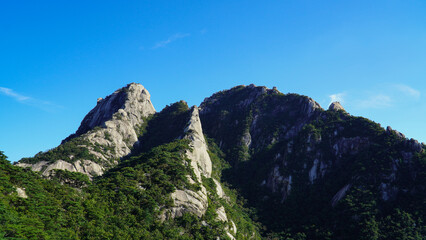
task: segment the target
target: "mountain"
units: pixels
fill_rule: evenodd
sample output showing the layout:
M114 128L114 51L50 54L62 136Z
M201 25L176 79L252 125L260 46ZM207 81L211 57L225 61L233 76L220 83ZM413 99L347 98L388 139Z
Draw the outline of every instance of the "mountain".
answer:
M275 88L240 86L213 94L197 106L190 107L183 101L172 104L157 113L152 105L148 91L140 84L132 83L99 101L83 120L77 131L65 139L58 147L21 160L13 166L0 153L0 234L3 238L46 239L286 239L422 239L426 235L425 212L426 151L424 145L388 127L384 128L366 118L351 116L339 102L332 103L326 111L311 98L296 94L283 94Z

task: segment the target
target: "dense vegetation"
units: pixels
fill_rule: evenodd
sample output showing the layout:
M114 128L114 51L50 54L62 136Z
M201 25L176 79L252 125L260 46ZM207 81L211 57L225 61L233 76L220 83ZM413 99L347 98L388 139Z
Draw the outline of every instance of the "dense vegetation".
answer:
M184 130L190 116L190 112L187 103L183 101L180 101L165 107L160 113L154 114L143 128L140 139L140 146L133 152L142 152L148 150L153 147L172 141L177 138L182 137Z
M57 147L44 152L37 153L34 157L21 159L20 162L33 164L42 161L53 162L59 159L61 159L67 162L73 162L77 160L83 159L90 160L97 162L98 158L89 152L88 147L92 145L90 142L81 138L74 138L66 142L65 142ZM98 150L101 151L101 149Z
M62 171L58 171L52 180L43 179L37 173L11 165L0 152L0 231L2 238L9 239L19 238L30 239L215 239L219 237L226 239L224 223L216 220L216 213L212 210L219 198L211 196L211 208L202 219L188 213L175 220L160 221L159 215L163 209L170 207L173 203L169 195L177 188L195 188L188 181L186 175L192 174L188 164L183 164L186 160L183 153L188 147L187 140L179 140L154 148L150 151L128 160L92 182L86 182L77 174ZM70 183L76 188L76 183L85 183L80 191L58 182L65 175L71 175L76 180ZM17 187L25 189L28 198L18 197ZM235 209L229 213L240 214L233 205L227 209Z
M422 239L426 234L426 226L424 222L426 210L425 181L425 151L418 153L409 146L414 141L402 138L392 131L385 131L380 125L361 117L353 117L343 111L325 111L321 109L312 113L306 111L309 98L293 94L285 94L265 89L239 86L227 91L215 94L201 105L207 110L201 117L205 132L224 152L224 160L232 165L223 171L222 179L238 189L252 208L256 209L259 220L264 226L264 235L271 239ZM340 201L333 201L336 194L345 187L349 188ZM318 176L310 178L313 173Z

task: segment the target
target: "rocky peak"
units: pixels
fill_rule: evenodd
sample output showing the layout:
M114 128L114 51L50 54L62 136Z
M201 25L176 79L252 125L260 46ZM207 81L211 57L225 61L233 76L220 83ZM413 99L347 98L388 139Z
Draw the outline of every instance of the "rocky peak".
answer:
M425 147L423 143L420 143L416 140L411 138L411 139L406 138L406 136L400 132L391 128L390 126L387 126L386 131L387 134L395 134L400 140L404 142L404 146L408 147L411 150L415 152L422 152L424 147Z
M257 86L253 84L247 85L249 86L241 85L232 88L228 90L221 91L214 94L210 97L204 99L200 106L200 110L204 113L210 111L210 108L224 103L225 102L230 101L234 102L236 100L240 100L234 103L240 108L246 108L257 99L264 94L273 93L277 91L269 89L264 86Z
M16 165L24 167L30 167L35 171L41 171L43 175L49 176L51 170L58 169L84 173L90 176L102 175L105 170L117 164L119 159L129 154L132 148L138 141L140 127L149 115L154 114L155 110L150 100L150 94L141 84L131 83L103 99L98 97L96 106L86 115L77 131L64 140L58 148L59 150L53 149L49 151L60 152L57 154L42 154L33 159L22 161ZM74 153L85 149L89 152L85 157L77 158ZM49 155L57 155L54 159L48 158ZM70 149L65 152L60 149ZM67 143L71 141L76 143Z
M204 100L200 107L200 113L205 133L210 137L217 138L219 144L222 150L227 151L227 148L237 144L244 145L257 151L270 144L285 139L291 139L310 121L323 111L320 105L311 98L296 94L284 94L275 89L269 89L265 87L259 87L252 84L248 86L238 86L228 90L219 92Z
M201 183L201 176L207 177L207 178L211 177L212 167L211 160L207 151L207 145L203 133L201 123L199 116L199 111L197 106L193 106L191 110L191 116L188 122L187 126L184 131L185 138L190 140L190 146L192 147L192 151L187 151L188 158L191 159L191 164L198 179Z
M133 126L134 125L139 124L141 119L156 112L150 100L150 93L140 84L132 83L124 87L115 91L115 92L104 99L98 98L96 106L86 115L76 133L77 136L81 135L96 127L96 126L105 127L105 122L112 119L114 114L116 114L122 108L120 114L127 113L127 117Z
M328 110L333 111L338 111L340 110L345 111L345 110L341 104L339 103L341 102L335 101L337 102L332 102L330 105Z
M187 139L190 141L189 146L192 148L186 152L186 155L191 162L191 166L197 179L192 179L191 176L187 176L190 180L190 182L197 182L202 183L202 176L209 178L211 177L212 163L207 151L207 147L203 133L197 105L190 108L191 115L184 130L184 134L181 138ZM202 185L200 191L194 191L187 189L178 189L172 193L172 197L175 206L164 213L161 217L162 219L180 217L186 212L190 212L200 217L204 214L207 209L208 205L207 193L205 188Z

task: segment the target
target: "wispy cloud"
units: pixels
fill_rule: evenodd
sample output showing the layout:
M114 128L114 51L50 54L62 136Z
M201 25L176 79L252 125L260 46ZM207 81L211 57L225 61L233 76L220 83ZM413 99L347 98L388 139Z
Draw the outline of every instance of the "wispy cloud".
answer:
M190 34L188 33L177 33L171 36L166 40L158 42L151 48L154 49L155 49L164 47L173 42L179 39L185 38L190 36Z
M346 94L347 93L338 93L330 95L329 94L330 101L329 105L330 104L334 102L340 102L342 105L344 102L344 98Z
M37 99L27 96L20 94L9 88L1 87L0 88L0 94L10 97L21 103L39 108L46 111L51 111L58 108L62 108L62 106L57 105L47 101Z
M415 98L419 98L421 94L418 90L414 89L409 86L402 84L397 84L393 86L400 92L408 96Z
M31 99L30 97L19 94L15 92L11 89L2 87L0 87L0 92L4 95L14 98L16 100L21 102L26 101Z
M377 94L379 95L374 95L368 98L369 99L361 100L356 102L356 106L360 108L384 108L391 107L393 102L392 98L387 95L381 94Z

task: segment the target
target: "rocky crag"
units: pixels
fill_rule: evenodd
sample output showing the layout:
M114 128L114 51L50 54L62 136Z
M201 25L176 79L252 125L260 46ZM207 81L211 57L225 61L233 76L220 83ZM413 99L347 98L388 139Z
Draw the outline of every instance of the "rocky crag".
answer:
M203 180L213 180L215 187L213 190L215 195L216 195L220 198L224 198L224 194L221 186L220 179L216 179L212 178L212 162L209 155L207 143L204 136L201 123L199 116L199 110L197 106L193 106L189 111L190 112L189 119L183 132L183 134L180 138L189 140L190 149L185 152L185 156L190 160L190 165L194 173L193 177L187 174L190 184L200 184L200 190L196 191L188 189L176 189L171 195L174 205L171 209L166 209L161 217L163 219L180 217L184 215L184 213L191 213L201 218L206 212L209 206L209 201L208 194L209 194L203 184ZM231 239L235 239L234 235L236 234L237 228L232 220L228 220L225 208L220 205L213 208L217 215L217 220L231 224L231 229L226 227L227 236Z
M348 224L341 211L350 211L350 200L362 193L371 196L368 201L374 202L378 213L365 221L372 221L396 206L404 206L403 199L424 199L425 184L422 184L424 164L419 158L424 153L425 146L413 139L408 139L402 134L388 127L386 130L379 125L365 118L350 116L339 102L332 103L326 112L317 103L308 97L295 94L283 94L273 89L251 85L237 87L213 95L202 102L200 116L207 136L213 138L225 153L227 160L232 166L224 179L240 189L251 205L258 210L263 223L270 229L277 232L286 225L293 225L297 219L299 227L294 227L293 231L307 232L306 227L324 225L321 221L326 221L330 228L340 227L347 228L340 224ZM309 239L316 238L325 233L309 233ZM357 236L359 229L354 227L347 231ZM341 233L335 233L334 238L342 238ZM419 204L416 209L425 212ZM356 221L349 221L354 225L360 224Z
M149 116L156 112L150 100L150 94L141 84L132 83L118 90L104 99L99 98L95 107L86 115L76 133L71 135L62 142L61 146L43 153L38 153L35 158L23 159L16 165L23 167L30 167L35 171L39 171L46 176L50 175L52 170L58 169L84 173L91 177L102 175L106 169L110 168L118 164L121 158L130 154L131 150L138 141L141 129Z

